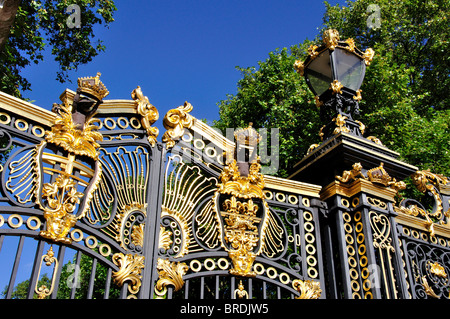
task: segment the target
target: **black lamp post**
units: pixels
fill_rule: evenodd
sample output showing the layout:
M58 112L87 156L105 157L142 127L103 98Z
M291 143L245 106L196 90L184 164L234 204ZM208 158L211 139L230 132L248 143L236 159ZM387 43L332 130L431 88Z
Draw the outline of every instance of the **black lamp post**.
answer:
M320 109L320 114L322 121L330 124L322 129L321 135L327 137L333 135L336 131L352 132L358 135L362 135L363 126L361 122L357 121L353 121L353 115L358 114L359 110L358 102L361 100L361 92L360 87L364 78L365 70L366 66L370 64L374 55L374 51L370 48L363 52L356 48L352 38L340 42L339 33L335 30L328 29L323 33L323 43L320 47L312 44L308 50L309 55L305 61L296 61L294 67L305 79L311 91L315 94L316 104Z

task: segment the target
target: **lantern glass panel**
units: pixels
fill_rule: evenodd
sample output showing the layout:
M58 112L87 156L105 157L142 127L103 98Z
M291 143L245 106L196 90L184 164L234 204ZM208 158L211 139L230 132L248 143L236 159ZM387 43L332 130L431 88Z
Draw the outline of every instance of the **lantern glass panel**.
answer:
M330 61L330 55L328 50L325 50L311 62L310 62L305 71L305 74L315 94L319 96L326 91L327 91L333 81L332 76L332 71Z
M335 74L336 78L343 86L352 90L357 91L360 87L362 83L364 77L365 71L365 65L363 59L348 51L340 48L336 48L333 54L333 62L335 69Z

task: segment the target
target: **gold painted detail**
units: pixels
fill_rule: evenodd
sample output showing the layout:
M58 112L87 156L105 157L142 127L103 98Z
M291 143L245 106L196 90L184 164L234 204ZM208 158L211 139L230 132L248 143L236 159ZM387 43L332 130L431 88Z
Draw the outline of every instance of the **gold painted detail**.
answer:
M88 220L91 224L104 223L113 218L113 220L105 227L100 230L117 241L124 248L128 248L129 243L136 243L141 242L140 237L144 227L144 222L147 212L147 192L149 185L149 170L150 154L146 148L140 146L126 147L121 146L112 151L102 148L100 150L100 158L103 169L111 178L112 185L107 184L106 179L102 179L97 190L93 195L93 200L90 206L90 212L87 216ZM115 202L117 206L116 214L112 217L111 210ZM115 187L115 191L110 188Z
M173 258L180 258L186 255L193 249L200 249L194 239L192 226L194 213L198 208L200 214L196 216L195 221L199 222L196 228L198 237L205 240L208 247L215 247L218 243L218 235L214 226L214 213L211 202L205 204L203 207L199 208L200 203L204 202L207 198L211 198L217 189L217 179L213 177L208 177L203 174L201 169L197 166L190 165L182 161L181 157L177 155L169 158L165 175L165 186L161 218L164 231L160 233L160 243L169 249L174 252ZM167 229L166 225L172 229Z
M155 286L154 291L157 296L157 299L163 298L167 292L167 286L171 285L174 287L174 291L178 291L183 287L184 283L183 277L189 269L189 266L186 265L186 263L175 262L171 262L167 259L158 258L157 265L157 269L159 274L159 278Z
M77 82L78 86L81 90L81 92L93 95L94 96L100 101L110 93L100 79L101 74L102 73L98 72L95 77L85 77L79 78Z
M356 95L354 96L353 97L354 100L358 101L358 102L362 100L362 96L361 94L362 90L360 89L359 88L356 92ZM363 135L363 132L362 133Z
M367 139L373 142L378 145L383 145L380 139L374 136L371 136L367 137Z
M228 194L245 198L263 198L264 196L262 189L264 188L264 180L263 175L259 172L261 167L259 159L251 163L248 176L241 176L235 159L228 165L224 167L223 171L219 177L220 182L219 187L219 193Z
M183 106L179 106L178 108L174 109L168 111L163 120L163 124L167 131L163 134L162 141L166 143L166 147L167 149L171 148L175 145L175 141L182 137L184 133L184 128L191 128L195 119L188 113L192 111L193 108L191 104L186 101Z
M173 242L172 238L171 240L172 234L172 232L167 230L162 226L160 226L159 244L158 247L164 249L164 250L168 250L171 246Z
M247 202L241 202L236 200L236 197L232 196L230 199L225 200L223 208L226 210L221 214L227 226L225 229L225 241L229 243L233 249L229 250L229 255L232 260L234 268L230 270L230 274L253 276L257 275L251 269L256 256L256 254L252 251L259 241L258 227L256 226L261 222L261 218L255 217L258 206L253 204L251 199Z
M327 29L323 34L323 35L322 39L324 43L330 50L334 50L337 45L338 45L338 41L340 40L339 32L337 30L333 29Z
M99 120L93 117L88 118L81 129L74 121L72 117L72 106L66 102L65 105L60 105L59 112L59 116L55 118L53 125L50 132L46 131L45 139L48 143L52 143L57 145L69 152L78 155L84 155L97 160L99 155L97 151L100 145L96 142L104 140L101 133L97 131L98 127L95 123Z
M112 260L115 265L119 266L119 270L112 273L113 280L117 285L121 287L125 282L129 282L128 289L129 292L134 295L138 293L140 289L142 276L141 275L142 270L144 267L144 261L145 257L143 256L131 254L116 253L112 256Z
M389 300L391 298L397 299L397 291L395 283L395 271L392 260L392 253L395 253L395 249L392 245L391 229L391 225L388 217L382 214L378 214L374 211L370 211L369 216L371 227L373 234L373 244L374 248L378 249L378 254L380 261L386 296ZM390 291L394 292L392 297Z
M443 278L447 278L447 273L445 272L445 268L437 262L432 263L431 261L428 261L427 265L430 267L430 273L439 277Z
M72 214L74 212L76 205L80 203L80 200L85 194L76 191L75 182L70 178L64 175L59 175L54 183L48 183L44 184L42 192L42 198L47 200L48 206L44 210L44 217L47 221L46 225L46 229L40 232L40 236L59 242L70 244L72 239L66 237L71 228L76 224L77 217Z
M295 71L301 75L299 76L303 76L304 74L304 63L300 60L296 60L294 64L294 69L297 70Z
M425 219L425 226L430 234L431 237L435 238L435 229L434 225L437 223L448 227L449 223L444 220L450 218L450 209L444 212L441 191L446 195L450 182L445 176L438 174L431 173L428 169L423 171L418 171L412 176L413 182L416 188L423 193L431 194L434 200L434 207L432 212L428 211L421 207L415 204L408 205L407 207L403 206L395 206L394 208L396 212L405 214L417 217L421 217Z
M333 94L342 94L342 88L344 87L338 80L334 80L330 85L330 89L332 90Z
M246 291L242 282L242 280L241 279L237 289L234 292L234 296L236 300L236 296L239 299L249 299L249 296L247 291Z
M372 61L375 54L374 50L371 48L367 48L365 52L364 53L364 58L366 66L370 65Z
M353 39L354 38L347 38L349 39L345 40L345 43L347 43L347 47L345 47L346 50L350 52L355 52L355 43Z
M337 117L332 120L336 124L336 128L334 129L333 134L336 135L342 132L347 133L351 132L350 131L350 130L346 125L346 121L348 118L347 116L343 116L340 114L338 114Z
M51 287L47 287L46 285L42 285L38 287L38 282L36 282L35 291L38 295L38 299L44 299L52 294L53 291L55 286L56 274L58 267L59 264L57 259L54 255L53 247L51 245L46 254L42 256L40 265L37 277L39 279L40 275L42 264L44 261L46 266L50 266L54 263L54 268L52 278Z
M440 298L439 295L437 295L429 284L427 279L425 274L424 276L420 277L422 286L424 289L426 294L434 298L438 299Z
M322 290L321 290L320 286L320 282L316 281L313 281L309 280L303 281L299 279L297 279L292 281L292 285L294 289L295 289L300 293L300 297L295 297L295 299L318 299L321 295Z
M383 167L384 163L381 163L379 167L374 168L367 171L367 178L362 172L363 167L362 167L361 163L356 163L352 165L352 170L347 170L343 172L342 176L336 176L336 179L344 183L356 180L356 178L361 178L375 184L379 184L397 191L402 190L406 188L406 184L402 181L398 181L390 176Z
M150 103L148 97L143 95L143 94L141 89L139 85L137 88L132 91L131 95L132 99L136 101L137 109L137 113L141 115L141 121L142 125L146 131L149 143L153 146L155 146L156 140L160 130L156 127L152 127L152 124L156 122L159 118L159 114L155 106Z
M347 170L343 172L342 176L336 176L336 180L337 179L342 182L345 183L355 180L358 178L368 179L362 174L362 166L360 162L353 164L352 169L353 170Z

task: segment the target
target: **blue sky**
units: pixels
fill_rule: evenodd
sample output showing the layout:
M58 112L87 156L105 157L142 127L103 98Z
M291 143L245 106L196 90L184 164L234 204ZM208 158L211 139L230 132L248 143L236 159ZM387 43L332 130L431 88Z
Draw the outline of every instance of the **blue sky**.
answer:
M228 95L236 93L236 85L241 76L234 66L257 66L257 62L266 59L270 51L300 43L307 38L312 39L317 35L325 9L324 1L312 0L238 0L204 0L198 1L162 0L132 1L116 0L117 12L109 29L102 26L95 29L96 36L104 41L107 49L89 64L69 73L72 83L59 84L56 80L57 65L50 56L38 65L32 65L23 70L23 74L31 83L32 91L23 92L33 103L46 109L51 109L52 103L59 102L59 95L67 88L75 90L77 78L102 73L102 80L110 91L109 99L131 99L131 91L139 85L152 104L159 110L160 118L157 125L160 129L160 139L163 133L162 118L167 111L189 101L193 106L192 116L210 121L219 119L217 103ZM17 247L18 238L6 239L0 254L0 290L5 287ZM33 252L24 254L16 284L28 278L34 257L34 248L26 248L34 245L32 241L26 243L25 251ZM329 0L330 4L344 4L344 0Z
M131 99L130 92L139 85L152 104L156 106L160 114L159 127L165 112L182 104L187 100L195 107L192 113L195 117L211 121L219 118L217 102L226 98L226 94L236 94L236 84L241 75L234 67L257 66L257 62L267 58L269 52L279 48L287 47L315 37L322 22L325 6L322 0L261 0L257 1L245 0L200 0L194 1L184 0L132 1L116 0L117 10L109 29L101 26L95 29L95 34L106 44L106 51L97 56L91 63L69 73L72 83L61 84L55 80L57 67L50 54L45 62L25 68L23 75L32 83L32 92L25 92L25 96L43 108L50 109L53 102L59 102L58 97L65 88L75 89L77 77L94 75L98 72L102 73L102 79L111 93L106 99ZM345 1L329 0L329 4L344 3Z

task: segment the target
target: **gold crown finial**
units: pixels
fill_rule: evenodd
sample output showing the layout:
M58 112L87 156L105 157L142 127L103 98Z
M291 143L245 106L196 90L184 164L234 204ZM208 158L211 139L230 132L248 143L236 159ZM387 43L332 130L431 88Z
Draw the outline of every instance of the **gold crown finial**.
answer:
M96 98L100 101L109 94L109 92L106 87L101 81L100 79L101 73L99 72L98 71L95 77L87 77L79 78L78 81L78 88L80 89L80 93L83 93L88 94L95 97Z
M249 121L249 124L247 128L238 130L234 134L235 138L239 144L252 145L250 146L255 145L261 141L261 135L254 129L253 128L253 123Z

